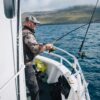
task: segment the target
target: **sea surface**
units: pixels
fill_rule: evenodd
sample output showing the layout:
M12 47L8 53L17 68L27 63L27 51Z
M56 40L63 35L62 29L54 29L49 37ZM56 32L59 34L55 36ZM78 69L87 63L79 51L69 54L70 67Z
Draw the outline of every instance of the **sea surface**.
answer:
M83 51L86 53L86 57L83 59L79 58L79 62L80 64L86 79L89 84L88 87L91 99L92 100L100 100L100 23L93 23L95 24L91 24L83 47L82 50ZM72 30L84 24L61 24L59 25L48 25L38 26L36 32L36 36L38 41L42 43L51 43L55 40L60 37L64 34L71 31ZM78 55L79 48L81 44L86 32L87 26L85 26L69 34L55 43L55 46L57 46L65 50L66 50L76 56Z

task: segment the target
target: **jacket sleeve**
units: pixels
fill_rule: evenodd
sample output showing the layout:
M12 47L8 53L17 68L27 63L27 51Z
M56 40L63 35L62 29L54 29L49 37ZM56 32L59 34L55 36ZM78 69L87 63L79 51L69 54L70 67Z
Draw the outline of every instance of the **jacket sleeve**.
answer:
M40 51L39 47L40 47L35 38L34 35L33 35L29 33L30 34L25 35L24 40L25 43L29 48L32 52L33 53L36 55L40 53Z

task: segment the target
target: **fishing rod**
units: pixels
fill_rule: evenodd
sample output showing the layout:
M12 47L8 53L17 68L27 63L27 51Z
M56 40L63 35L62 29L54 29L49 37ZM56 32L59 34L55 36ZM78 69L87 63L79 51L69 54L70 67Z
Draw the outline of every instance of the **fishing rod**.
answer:
M63 38L74 31L75 31L81 28L82 27L86 26L87 25L88 25L85 36L80 46L78 54L83 58L85 56L85 52L81 52L81 51L83 47L83 45L85 41L89 28L91 23L95 21L92 21L92 20L94 16L95 11L97 7L97 5L99 1L100 0L97 0L96 3L95 7L94 7L92 15L90 19L89 23L87 23L76 28L72 30L71 31L64 34L53 41L52 44L56 44L55 43ZM51 49L50 52L54 51L54 49ZM98 21L97 19L95 22Z
M51 43L54 44L69 34L83 27L88 25L90 23L85 23L87 24L84 24L68 32L57 38ZM91 23L95 22L100 21L100 20L95 20L97 21L92 21Z
M74 31L75 31L87 25L88 25L85 36L79 49L79 50L78 54L82 56L84 55L85 57L85 53L83 52L81 52L83 45L85 41L85 39L89 29L91 23L94 22L98 21L99 20L93 21L92 21L95 11L97 7L97 5L99 1L100 0L97 0L96 5L94 8L92 15L90 19L89 23L84 24L66 33L56 39L52 42L52 44L56 44L55 43L63 38ZM50 52L54 51L54 49L52 49L48 52Z
M85 23L87 24L84 24L70 31L66 33L54 40L51 44L53 44L53 45L66 36L71 33L85 26L89 24L90 23ZM91 23L100 21L100 20L94 20L96 21L92 21ZM48 52L51 52L55 50L56 49L52 49Z
M92 22L92 20L94 16L96 10L99 0L97 0L96 3L96 4L93 10L89 23L84 37L79 49L79 53L78 51L79 57L80 55L82 59L84 56L86 56L84 51L83 53L82 51L83 45L84 45L87 34L89 29Z

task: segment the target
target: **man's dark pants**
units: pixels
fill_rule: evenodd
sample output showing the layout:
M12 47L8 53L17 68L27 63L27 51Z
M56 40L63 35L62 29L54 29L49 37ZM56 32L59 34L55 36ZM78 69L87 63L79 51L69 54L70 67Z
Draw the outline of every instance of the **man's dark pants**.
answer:
M36 77L35 72L32 66L26 66L25 70L26 84L29 90L31 96L31 100L39 100L39 88Z

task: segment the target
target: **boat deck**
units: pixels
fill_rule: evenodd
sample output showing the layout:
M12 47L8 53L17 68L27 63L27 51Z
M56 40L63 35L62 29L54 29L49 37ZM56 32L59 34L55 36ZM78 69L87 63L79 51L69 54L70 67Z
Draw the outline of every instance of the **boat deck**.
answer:
M39 95L40 99L41 100L62 100L61 96L61 92L60 88L59 83L55 83L49 84L46 82L38 81L40 92L39 90L40 96ZM31 100L29 95L28 97L27 95L27 100Z

